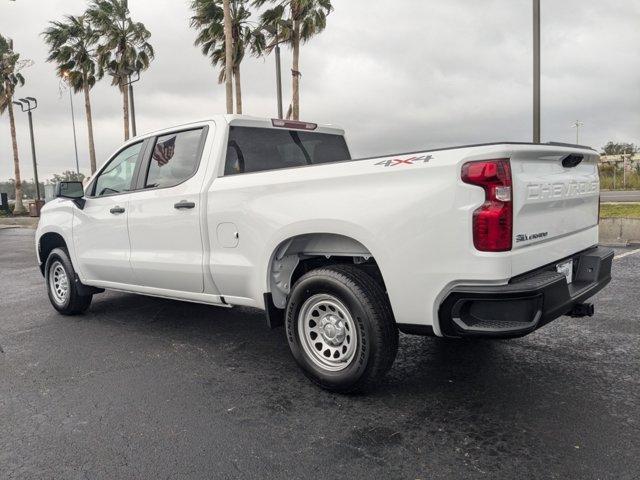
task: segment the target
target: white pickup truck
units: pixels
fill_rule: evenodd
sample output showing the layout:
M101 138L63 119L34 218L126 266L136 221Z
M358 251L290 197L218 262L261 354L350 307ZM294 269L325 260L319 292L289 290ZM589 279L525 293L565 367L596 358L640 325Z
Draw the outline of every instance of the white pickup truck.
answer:
M57 197L43 208L36 236L38 258L53 308L64 314L79 314L89 307L93 295L109 289L227 307L241 305L264 309L270 327L284 324L292 355L308 377L326 389L345 392L369 387L390 369L398 349L398 331L449 338L522 336L563 315L582 316L593 314L593 305L584 302L610 282L612 251L598 246L599 183L596 152L588 148L556 144L499 143L449 148L375 158L351 159L342 129L327 125L237 116L216 116L211 119L154 132L130 140L109 159L85 185L65 181L58 186Z

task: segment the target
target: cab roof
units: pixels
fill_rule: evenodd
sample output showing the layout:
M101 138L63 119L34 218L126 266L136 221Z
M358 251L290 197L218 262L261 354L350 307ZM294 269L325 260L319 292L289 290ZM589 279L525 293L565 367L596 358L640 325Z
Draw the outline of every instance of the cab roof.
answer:
M202 119L143 133L134 137L137 139L160 134L177 129L182 129L211 122L216 122L225 123L230 126L238 126L260 128L265 128L280 129L280 128L338 135L345 135L344 129L338 126L330 124L320 124L302 121L302 122L244 115L231 114L223 115L221 114Z

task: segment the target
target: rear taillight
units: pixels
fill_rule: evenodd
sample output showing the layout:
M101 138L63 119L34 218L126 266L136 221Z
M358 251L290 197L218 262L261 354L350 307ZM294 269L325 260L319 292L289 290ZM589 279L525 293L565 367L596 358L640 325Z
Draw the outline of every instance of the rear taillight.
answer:
M482 187L485 191L485 203L473 212L473 237L475 249L482 251L495 252L512 250L512 228L513 220L512 197L512 184L510 164L509 159L496 159L498 160L475 161L464 164L462 168L462 182Z

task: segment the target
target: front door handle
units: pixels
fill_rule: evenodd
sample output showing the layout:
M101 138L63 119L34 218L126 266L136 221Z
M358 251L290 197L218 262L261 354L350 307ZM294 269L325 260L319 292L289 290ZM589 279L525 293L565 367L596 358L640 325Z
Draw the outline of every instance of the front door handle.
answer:
M119 206L118 206L111 208L110 211L111 214L121 214L125 212L125 209Z
M177 209L191 209L195 208L195 202L181 201L179 202L174 204L174 208Z

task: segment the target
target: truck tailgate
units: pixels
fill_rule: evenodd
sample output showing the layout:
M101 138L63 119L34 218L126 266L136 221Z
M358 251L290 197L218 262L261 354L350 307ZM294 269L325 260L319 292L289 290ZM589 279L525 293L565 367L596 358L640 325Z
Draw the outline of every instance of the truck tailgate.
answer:
M599 192L599 181L597 164L598 155L591 150L566 148L560 147L556 149L531 147L527 149L516 149L511 158L511 164L513 188L513 251L540 243L579 233L598 224Z

